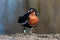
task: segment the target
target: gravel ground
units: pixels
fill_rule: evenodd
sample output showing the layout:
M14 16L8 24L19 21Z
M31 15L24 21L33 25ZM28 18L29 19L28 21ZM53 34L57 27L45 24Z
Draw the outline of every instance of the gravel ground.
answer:
M13 34L9 35L0 35L0 40L60 40L60 34L35 34L27 35L29 34L25 35L22 33L19 34L17 34L14 36Z

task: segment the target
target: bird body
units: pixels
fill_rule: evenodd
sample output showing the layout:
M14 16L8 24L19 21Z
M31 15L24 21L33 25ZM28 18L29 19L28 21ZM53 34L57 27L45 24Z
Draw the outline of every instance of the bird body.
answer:
M31 8L32 9L29 9L27 13L25 15L21 16L19 16L18 23L19 23L24 27L32 28L34 26L38 24L38 20L39 21L37 16L36 13L35 9Z

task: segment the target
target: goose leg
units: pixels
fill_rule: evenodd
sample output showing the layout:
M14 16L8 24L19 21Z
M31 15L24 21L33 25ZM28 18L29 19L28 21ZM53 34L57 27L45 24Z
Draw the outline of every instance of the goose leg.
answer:
M32 34L33 26L30 31L30 36Z
M27 31L25 27L24 28L24 35L28 34L27 33Z

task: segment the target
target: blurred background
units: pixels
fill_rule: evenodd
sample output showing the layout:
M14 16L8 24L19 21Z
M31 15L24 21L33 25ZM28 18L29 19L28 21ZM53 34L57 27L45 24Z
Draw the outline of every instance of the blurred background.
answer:
M18 17L24 15L29 8L35 8L37 10L37 14L39 18L39 25L38 26L34 28L33 33L60 33L60 0L0 0L0 34L4 34L13 33L19 33L23 32L23 27L16 21L18 21ZM29 30L29 28L26 29Z

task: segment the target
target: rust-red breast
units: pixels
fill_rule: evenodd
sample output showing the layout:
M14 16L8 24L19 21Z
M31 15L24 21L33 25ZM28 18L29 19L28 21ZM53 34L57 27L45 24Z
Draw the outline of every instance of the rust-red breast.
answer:
M29 15L29 18L28 23L33 26L38 24L38 20L39 21L37 16L36 15L32 13L32 14Z

